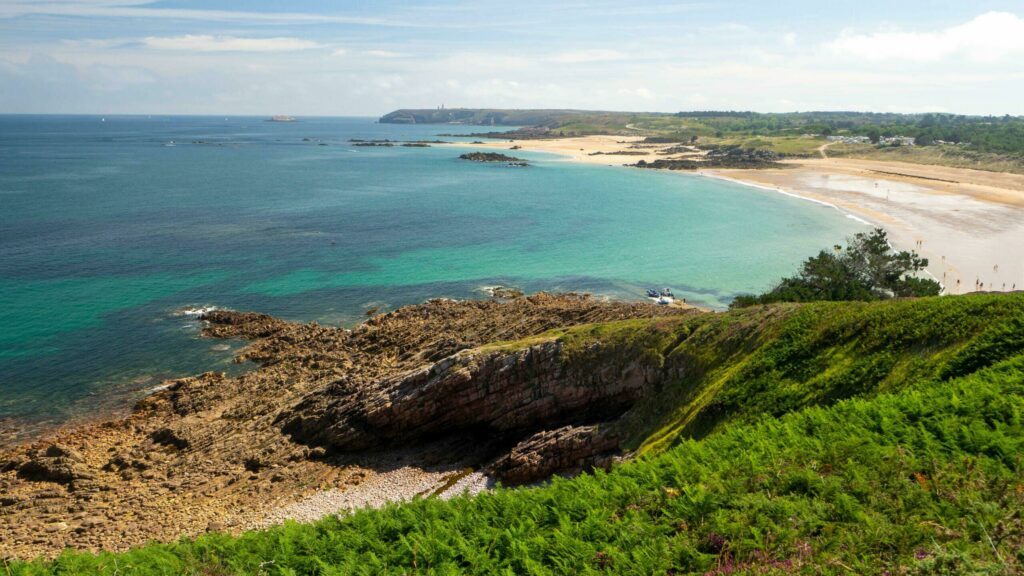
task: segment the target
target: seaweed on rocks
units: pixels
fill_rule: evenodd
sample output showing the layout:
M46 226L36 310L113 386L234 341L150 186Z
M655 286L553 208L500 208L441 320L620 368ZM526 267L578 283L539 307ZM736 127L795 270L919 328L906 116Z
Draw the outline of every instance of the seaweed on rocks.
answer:
M705 155L685 158L665 159L658 159L651 162L641 160L632 166L639 168L646 168L676 170L694 170L712 168L777 168L785 166L779 162L780 156L773 152L765 150L749 150L738 147L720 147L709 150Z
M499 153L487 152L473 152L460 155L459 159L478 162L493 163L503 163L510 166L528 166L528 162L523 159Z

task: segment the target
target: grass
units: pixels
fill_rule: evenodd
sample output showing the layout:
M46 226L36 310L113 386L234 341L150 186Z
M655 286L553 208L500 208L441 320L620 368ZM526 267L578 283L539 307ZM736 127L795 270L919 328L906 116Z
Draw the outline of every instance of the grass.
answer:
M912 383L937 382L967 373L1024 352L1024 293L874 302L788 304L679 318L628 321L578 327L551 333L540 339L562 339L570 365L622 370L631 364L661 371L660 384L617 423L629 446L642 452L663 450L682 437L703 437L725 424L768 415L777 416L809 406L830 404L845 398L899 389ZM516 349L517 343L505 343L506 349ZM536 344L536 338L518 345Z
M869 144L834 144L827 149L828 156L857 158L887 161L896 161L920 164L974 169L978 170L1024 174L1024 158L1020 155L973 151L957 145L948 145L901 147L879 147Z
M1024 294L963 296L876 303L833 303L755 307L717 315L597 324L549 333L544 339L562 339L569 362L576 366L597 362L657 364L667 375L656 394L628 416L645 455L611 470L552 482L542 487L499 490L473 498L427 499L307 525L289 524L236 538L216 534L114 554L65 553L57 561L13 564L11 574L711 574L1018 574L1024 565ZM504 343L510 351L526 343Z
M740 136L725 138L704 138L700 139L700 144L715 144L729 146L739 146L746 149L771 151L781 155L793 157L819 157L818 149L827 142L822 138L798 136Z

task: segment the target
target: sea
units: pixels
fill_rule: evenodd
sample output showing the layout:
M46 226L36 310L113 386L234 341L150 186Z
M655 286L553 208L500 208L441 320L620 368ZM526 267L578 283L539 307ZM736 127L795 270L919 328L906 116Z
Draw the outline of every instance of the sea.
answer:
M260 117L112 116L50 116L0 115L0 422L10 439L76 420L124 409L168 379L212 370L236 372L247 367L231 361L243 343L201 339L198 314L211 307L258 311L287 319L350 327L365 319L368 310L386 311L432 298L487 298L487 287L502 285L527 291L580 291L604 298L643 300L646 288L669 288L689 302L721 310L738 294L764 290L820 249L839 243L865 226L833 208L767 190L695 175L573 163L560 156L520 151L506 152L531 162L526 168L459 160L472 147L357 147L350 139L474 141L470 133L495 130L494 126L378 124L373 118L327 117L275 123Z

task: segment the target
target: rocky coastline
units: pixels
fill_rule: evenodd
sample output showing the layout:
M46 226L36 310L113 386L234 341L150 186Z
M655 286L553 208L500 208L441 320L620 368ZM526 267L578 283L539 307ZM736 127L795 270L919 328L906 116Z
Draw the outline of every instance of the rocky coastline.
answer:
M579 365L570 361L558 340L539 336L551 330L605 321L689 315L698 312L639 303L607 302L576 294L519 296L462 302L436 300L374 317L353 329L287 322L261 314L215 310L203 315L205 337L249 340L236 359L253 361L258 367L235 378L216 372L169 381L164 389L140 401L129 416L63 430L33 442L0 449L0 557L53 556L66 547L84 550L120 550L154 540L168 541L209 531L239 532L289 518L307 520L346 509L433 494L444 497L456 490L478 490L496 481L514 485L611 463L622 451L613 423L652 383L650 368L640 364Z

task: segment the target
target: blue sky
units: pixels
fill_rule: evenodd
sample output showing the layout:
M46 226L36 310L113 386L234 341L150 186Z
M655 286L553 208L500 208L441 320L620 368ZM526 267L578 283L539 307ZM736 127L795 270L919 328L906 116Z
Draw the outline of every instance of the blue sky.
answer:
M938 111L978 114L1024 114L1024 1L770 1L762 0L667 2L580 1L570 2L419 1L272 2L101 0L0 0L0 112L352 115L377 115L399 107L565 107L595 109L673 111L692 109Z

